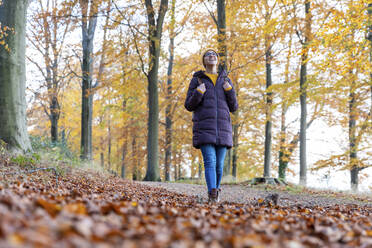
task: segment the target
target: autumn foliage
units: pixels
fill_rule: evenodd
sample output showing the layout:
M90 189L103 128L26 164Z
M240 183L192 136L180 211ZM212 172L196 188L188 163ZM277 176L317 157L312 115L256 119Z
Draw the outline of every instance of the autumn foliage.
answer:
M335 247L369 247L372 243L372 231L371 206L360 202L356 204L339 204L336 199L332 205L307 205L299 202L279 200L277 205L271 203L263 204L261 199L242 204L227 202L211 205L201 202L197 197L174 193L164 189L152 187L89 170L73 169L69 166L60 168L60 175L57 179L54 173L46 171L38 171L34 173L27 173L29 167L20 167L6 159L2 159L0 170L2 178L0 185L0 246L67 247L111 246L116 247L281 247ZM257 196L251 195L252 200Z
M334 139L343 145L338 146L336 154L322 154L308 160L313 162L307 166L313 170L332 167L358 172L370 166L371 156L371 83L370 42L366 38L370 21L367 10L368 0L326 1L311 1L311 32L306 29L310 41L303 50L305 19L304 1L254 1L239 0L226 2L227 69L236 89L240 108L237 114L232 115L237 153L237 180L243 180L263 174L265 112L270 111L272 124L272 151L271 176L275 176L280 162L288 164L287 172L296 175L297 168L299 119L297 112L299 107L299 71L303 52L307 55L307 71L308 139L313 140L322 138L313 136L317 130L311 129L314 123L322 123L341 131ZM91 77L95 86L92 90L93 100L93 160L105 168L129 179L143 179L146 173L148 100L147 75L150 60L147 34L146 9L141 1L130 1L121 5L120 1L107 1L98 1L98 23L95 38ZM201 68L200 55L206 47L217 47L217 29L211 16L215 15L215 6L209 1L176 1L173 21L169 11L165 17L159 68L159 154L160 176L165 180L165 150L171 145L170 176L172 180L184 177L198 177L202 163L200 152L191 147L192 116L183 107L185 93L193 72ZM50 41L49 53L60 56L52 68L58 84L55 88L45 87L52 82L40 76L40 72L33 70L28 74L29 87L34 96L28 110L28 118L31 134L46 138L50 136L52 98L58 99L58 140L66 143L77 155L80 149L81 93L80 85L82 76L80 61L82 56L78 12L73 2L59 0L47 8L39 0L32 3L29 9L31 27L39 32L28 38L31 45ZM175 40L171 92L167 87L168 47L172 36ZM271 49L272 77L273 85L265 89L265 50ZM166 144L166 116L172 119L172 144ZM40 51L31 46L28 51L31 63ZM50 58L44 58L45 64L39 64L41 71L52 66ZM273 101L269 108L265 102L266 92L272 92ZM231 156L228 154L225 174L231 175ZM62 44L58 41L58 34L68 30ZM159 7L160 1L154 1L154 8ZM324 140L324 144L332 143L333 140ZM313 154L314 147L309 147L308 151ZM43 57L49 55L42 50ZM283 156L279 158L279 151Z

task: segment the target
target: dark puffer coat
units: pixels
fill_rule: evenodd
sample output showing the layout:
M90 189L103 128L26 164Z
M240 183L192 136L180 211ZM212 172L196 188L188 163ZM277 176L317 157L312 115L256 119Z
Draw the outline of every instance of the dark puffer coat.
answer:
M232 126L229 112L236 112L238 105L235 90L231 81L227 76L225 70L219 73L215 87L212 81L204 73L204 71L199 71L194 74L189 86L185 103L185 108L189 111L193 111L193 115L192 119L193 123L193 146L199 149L201 145L208 144L212 144L222 146L229 148L233 147L232 134ZM199 85L197 77L201 79L202 83L205 83L206 90L203 95L196 89ZM226 78L232 87L230 91L225 91L223 88L224 81Z

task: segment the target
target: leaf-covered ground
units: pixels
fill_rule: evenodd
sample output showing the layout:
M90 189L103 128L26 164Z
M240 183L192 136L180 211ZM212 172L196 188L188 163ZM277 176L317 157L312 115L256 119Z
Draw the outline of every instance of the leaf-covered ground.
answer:
M17 174L11 174L14 167L0 165L0 247L181 247L333 247L372 247L372 207L367 204L348 204L344 203L303 205L298 203L292 204L265 204L258 198L256 202L239 203L225 202L213 205L205 204L199 197L167 191L166 189L145 184L132 182L86 170L68 170L57 182L54 174L50 171L43 171L27 174L20 168Z

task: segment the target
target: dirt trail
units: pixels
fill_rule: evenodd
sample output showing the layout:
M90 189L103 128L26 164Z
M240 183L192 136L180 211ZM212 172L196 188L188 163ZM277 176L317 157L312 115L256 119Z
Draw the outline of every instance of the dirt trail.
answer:
M330 196L324 196L304 193L300 194L286 192L274 191L279 194L279 199L278 206L291 206L300 205L304 207L319 206L330 206L342 204L354 204L372 207L372 201L359 201L351 199L341 198ZM249 204L257 203L257 199L264 198L269 194L274 192L273 191L267 191L263 189L254 188L249 186L239 185L222 185L221 201ZM206 185L202 185L179 183L151 182L138 182L138 183L156 187L164 188L172 192L174 192L198 197L203 202L207 201Z

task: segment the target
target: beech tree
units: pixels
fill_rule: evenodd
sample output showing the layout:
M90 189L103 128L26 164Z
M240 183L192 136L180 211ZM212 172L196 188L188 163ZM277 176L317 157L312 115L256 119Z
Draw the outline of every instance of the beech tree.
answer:
M25 79L26 81L25 68L25 37L26 15L28 4L28 0L3 0L0 6L0 22L3 27L7 27L6 34L4 38L4 42L0 47L0 127L0 139L7 143L9 150L16 152L25 152L31 150L31 146L27 130L26 119Z
M80 157L85 160L86 159L92 159L92 125L93 105L93 101L92 68L92 58L94 37L97 23L98 8L101 2L92 0L80 0L81 16L82 39L82 43L83 53L81 66L82 74L82 99L81 122L81 153Z
M71 13L71 8L63 9L57 7L62 3L56 0L47 1L46 5L40 0L35 3L37 12L29 22L29 34L27 37L38 56L43 56L43 64L32 55L26 57L34 65L35 65L41 74L44 81L42 85L34 92L35 98L38 99L50 121L50 132L52 142L57 142L59 134L58 130L59 128L58 124L61 110L60 101L60 97L61 89L69 79L66 67L62 61L63 54L66 43L66 37L71 27L71 18L67 18L58 15L62 13L68 17ZM45 92L41 92L44 87Z
M168 0L161 0L157 17L155 20L155 13L152 0L145 0L146 10L147 10L148 30L149 52L149 70L146 74L148 81L148 106L149 110L148 115L148 139L147 144L148 158L146 175L144 180L149 181L160 181L158 151L159 116L158 93L158 80L159 60L161 45L161 38L162 34L164 17L168 8Z

